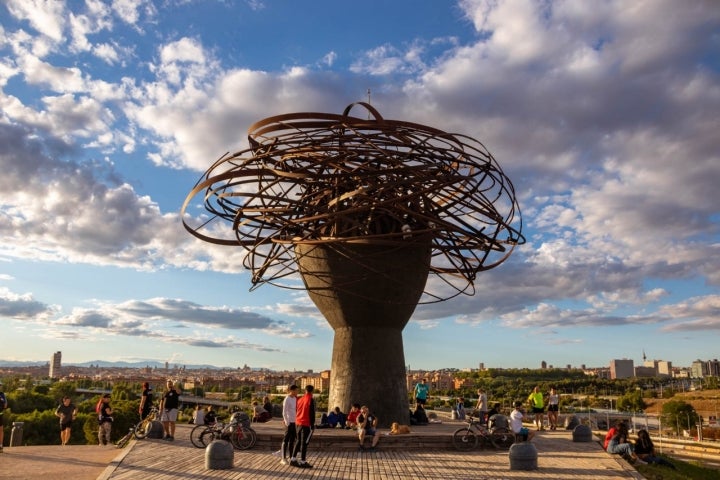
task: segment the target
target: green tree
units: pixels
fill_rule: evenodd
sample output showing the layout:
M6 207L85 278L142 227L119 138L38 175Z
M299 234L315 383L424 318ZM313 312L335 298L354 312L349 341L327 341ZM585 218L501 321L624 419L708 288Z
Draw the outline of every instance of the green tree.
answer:
M618 398L617 403L617 410L625 412L639 412L644 411L647 406L642 397L642 390L635 390L625 394Z
M691 405L681 400L672 400L665 403L662 409L661 420L664 426L671 429L677 434L679 435L683 429L687 429L688 427L696 424L699 417Z

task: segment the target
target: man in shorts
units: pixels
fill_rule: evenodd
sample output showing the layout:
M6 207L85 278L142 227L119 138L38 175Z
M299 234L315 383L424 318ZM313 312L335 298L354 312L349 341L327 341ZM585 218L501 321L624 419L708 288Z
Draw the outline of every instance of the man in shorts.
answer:
M62 403L58 406L54 414L60 418L60 431L61 443L63 446L69 443L71 435L71 426L77 415L77 409L68 396L64 396L62 399Z
M379 442L380 435L377 429L377 417L370 412L367 406L361 406L361 412L358 416L358 433L360 448L361 452L365 450L364 443L365 436L371 436L372 440L370 450L373 451Z
M177 420L179 403L179 392L175 389L172 380L167 380L166 389L160 403L161 419L165 434L165 439L169 441L174 441L175 425Z
M528 398L534 417L534 422L538 430L544 430L544 400L542 392L540 392L539 386L535 386Z

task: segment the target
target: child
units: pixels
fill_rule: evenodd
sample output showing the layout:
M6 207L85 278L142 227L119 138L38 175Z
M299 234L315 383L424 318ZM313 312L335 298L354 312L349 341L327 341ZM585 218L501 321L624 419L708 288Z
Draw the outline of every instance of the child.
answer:
M512 431L517 435L521 435L525 441L530 441L534 437L535 433L534 431L531 431L527 428L523 426L523 422L524 414L521 408L523 403L517 400L514 405L514 409L510 415L510 423Z

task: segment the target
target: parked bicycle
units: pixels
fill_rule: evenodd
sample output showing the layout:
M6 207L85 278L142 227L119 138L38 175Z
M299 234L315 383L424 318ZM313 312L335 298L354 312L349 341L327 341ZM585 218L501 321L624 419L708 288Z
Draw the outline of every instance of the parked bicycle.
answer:
M135 425L133 432L135 438L139 439L143 439L147 436L151 429L153 421L155 421L158 417L159 411L157 407L152 406L147 416Z
M453 444L456 449L460 451L468 451L474 449L480 442L483 448L489 444L498 449L509 449L514 442L516 436L509 429L501 427L494 428L490 430L482 424L471 415L467 419L468 425L455 431L453 435Z
M231 417L229 423L216 422L215 424L207 425L199 425L193 428L190 434L191 443L197 448L204 448L214 440L219 439L230 441L234 448L240 450L244 450L249 449L255 446L257 439L257 435L254 429L250 428L250 417L244 412L236 412Z

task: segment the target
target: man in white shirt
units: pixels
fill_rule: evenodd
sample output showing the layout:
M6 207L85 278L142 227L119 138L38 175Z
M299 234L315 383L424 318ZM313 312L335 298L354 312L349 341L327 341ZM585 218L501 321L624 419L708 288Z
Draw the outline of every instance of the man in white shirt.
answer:
M288 457L292 455L292 450L296 440L296 408L297 402L298 386L293 384L288 387L288 393L283 402L283 420L285 427L285 432L280 453L282 458L280 462L283 464L288 464Z
M513 432L517 435L521 435L525 441L530 441L533 437L535 433L534 431L530 431L527 427L523 427L523 421L524 415L521 409L523 403L517 400L514 405L515 406L514 410L510 413L510 425Z

